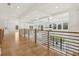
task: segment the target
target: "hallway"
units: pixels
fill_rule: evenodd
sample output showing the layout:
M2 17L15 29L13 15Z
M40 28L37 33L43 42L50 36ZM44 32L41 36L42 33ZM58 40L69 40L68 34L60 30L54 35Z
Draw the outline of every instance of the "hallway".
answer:
M15 55L20 56L47 56L45 55L49 56L58 55L54 52L56 51L54 51L49 50L48 52L48 49L38 44L35 45L35 43L33 41L29 40L26 39L28 38L24 39L24 38L20 36L20 37L19 41L17 37L17 40L15 36L16 33L8 33L10 34L6 35L5 36L2 43L2 55L4 56L5 55L10 56L10 55L14 56L12 55L17 56Z
M79 56L79 25L78 27L79 23L79 2L78 4L74 3L43 3L44 4L38 3L1 3L0 6L0 15L1 13L0 20L0 43L1 47L0 48L1 48L0 52L1 50L1 55L4 56Z

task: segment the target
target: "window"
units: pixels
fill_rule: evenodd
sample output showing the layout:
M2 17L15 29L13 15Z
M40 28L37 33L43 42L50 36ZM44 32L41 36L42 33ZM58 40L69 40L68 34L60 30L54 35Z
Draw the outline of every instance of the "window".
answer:
M56 24L53 24L53 29L56 29Z
M58 29L62 29L62 25L60 24L58 24Z
M63 29L68 29L68 23L63 23Z

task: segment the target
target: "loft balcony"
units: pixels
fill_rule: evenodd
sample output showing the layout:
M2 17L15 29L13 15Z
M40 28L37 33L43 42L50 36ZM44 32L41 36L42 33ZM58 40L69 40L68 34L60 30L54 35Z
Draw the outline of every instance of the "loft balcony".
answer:
M1 55L3 56L7 56L5 55L10 56L79 56L79 38L78 40L79 36L79 33L77 32L78 33L74 32L68 32L56 31L44 30L40 31L42 30L38 30L34 29L36 30L23 29L19 29L19 31L9 33L5 34L3 40L2 39L1 50Z

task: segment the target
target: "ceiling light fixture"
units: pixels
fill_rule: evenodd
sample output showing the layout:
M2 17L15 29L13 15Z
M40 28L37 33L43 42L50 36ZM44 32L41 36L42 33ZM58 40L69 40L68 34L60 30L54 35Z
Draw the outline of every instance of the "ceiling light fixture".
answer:
M20 6L17 6L17 8L20 8Z
M58 6L55 7L58 8Z
M52 19L52 17L49 17L49 19Z

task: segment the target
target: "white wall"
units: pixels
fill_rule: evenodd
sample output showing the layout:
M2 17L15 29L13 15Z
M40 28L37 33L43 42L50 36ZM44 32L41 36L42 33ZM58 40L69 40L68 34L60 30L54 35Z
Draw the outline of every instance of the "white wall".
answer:
M16 31L15 30L15 25L19 25L19 21L16 19L4 19L6 20L3 19L1 20L0 21L0 26L4 28L5 30L5 31L10 32ZM6 26L6 29L5 28Z
M38 25L42 25L47 28L47 26L48 28L51 23L52 27L53 27L53 23L54 24L58 25L59 24L63 25L63 23L68 23L69 19L69 13L67 12L59 14L58 14L54 16L50 16L46 18L42 19L39 20L39 19L33 23L35 24L34 27L38 28ZM57 28L56 30L58 30ZM62 28L61 30L63 30ZM53 29L53 28L52 28L52 29Z
M74 10L70 10L69 13L69 31L79 32L79 9L72 9Z
M51 16L53 17L55 17L50 20L51 25L52 24L55 23L59 24L57 23L68 22L69 24L69 29L68 30L70 31L79 32L79 9L75 8L72 9L68 11L69 15L69 16L65 18L64 15L62 18L61 14L60 14L56 16ZM20 28L27 28L28 30L29 26L29 25L33 25L35 29L36 27L37 29L38 25L43 24L44 26L48 26L48 22L47 24L48 20L48 18L46 19L42 19L40 22L39 20L34 22L34 24L29 23L31 24L27 23L26 24L27 20L25 19L21 19L21 20L14 18L15 19L11 18L13 19L0 19L0 26L4 28L7 27L7 31L11 31L9 32L14 31L15 31L15 25L19 25ZM67 19L66 20L66 18L67 18ZM28 20L29 20L29 19L28 18Z

